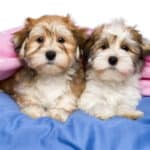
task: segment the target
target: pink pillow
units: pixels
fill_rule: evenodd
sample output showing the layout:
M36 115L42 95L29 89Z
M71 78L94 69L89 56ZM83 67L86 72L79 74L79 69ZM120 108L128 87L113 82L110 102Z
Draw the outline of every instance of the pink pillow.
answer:
M149 96L150 96L150 56L147 56L145 59L145 64L142 72L142 76L140 82L140 86L142 94L142 95Z
M11 76L16 70L17 69L21 66L21 63L18 58L15 52L14 47L11 41L12 35L15 32L21 28L15 28L7 31L1 32L0 33L0 80L6 79L7 78Z
M142 78L149 79L150 79L150 56L148 56L145 58L145 62L144 67L142 73Z

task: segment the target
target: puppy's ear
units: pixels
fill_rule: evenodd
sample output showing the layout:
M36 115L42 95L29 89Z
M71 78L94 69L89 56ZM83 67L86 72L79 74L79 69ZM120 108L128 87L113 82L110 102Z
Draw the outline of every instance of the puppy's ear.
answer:
M85 42L84 47L84 58L86 61L86 62L90 60L89 57L90 59L93 53L93 49L97 40L99 39L101 34L104 27L104 25L100 25L102 26L99 26L92 30L90 31L89 29L89 34L88 32L89 36L88 38Z
M141 45L143 52L143 57L145 57L149 55L150 55L150 41L147 39L143 38L142 41L142 45Z
M76 39L80 49L83 49L85 45L86 40L89 38L88 32L88 28L76 27L73 31L73 33Z
M64 18L64 21L68 24L74 24L74 23L70 15L71 14L67 14Z
M25 24L23 28L22 30L21 28L21 30L14 33L13 36L12 41L14 44L16 52L20 52L18 51L20 50L22 45L26 38L27 36L28 38L29 33L34 22L34 19L28 18L27 18L25 22Z
M68 13L66 17L64 17L64 20L68 25L73 34L77 41L80 48L82 47L80 46L82 46L84 41L85 41L86 38L87 40L87 28L83 28L76 25L73 20L69 14Z
M78 59L79 57L82 61L84 57L84 55L83 57L84 53L84 50L85 44L87 40L89 37L88 32L88 28L86 28L76 27L73 31L74 36L76 39L78 47L78 51L76 52L78 56Z
M75 24L73 20L70 16L69 14L64 18L66 23L67 23L70 28L70 29L72 32L75 38L79 49L77 51L77 56L79 57L82 55L85 43L86 39L87 40L89 36L88 32L89 30L89 28L84 27L80 27ZM80 52L80 56L79 55Z

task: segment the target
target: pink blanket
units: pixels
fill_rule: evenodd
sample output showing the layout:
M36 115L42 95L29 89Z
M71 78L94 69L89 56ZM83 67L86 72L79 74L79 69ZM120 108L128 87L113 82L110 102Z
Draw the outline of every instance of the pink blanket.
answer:
M17 69L21 66L21 64L15 52L14 47L11 41L12 35L12 33L16 32L16 31L21 28L15 28L4 32L0 32L0 80L6 79L7 78L11 76L16 70ZM142 77L140 81L141 89L143 95L150 96L150 56L145 59L145 63L142 74Z
M7 31L1 32L0 33L0 80L6 79L7 78L11 76L16 70L18 68L22 65L21 64L14 50L14 48L12 42L11 43L12 33L13 33L19 29L20 28L15 28Z
M140 85L141 89L143 95L148 96L150 96L150 56L149 56L145 58L145 64L142 72L142 76L140 81Z

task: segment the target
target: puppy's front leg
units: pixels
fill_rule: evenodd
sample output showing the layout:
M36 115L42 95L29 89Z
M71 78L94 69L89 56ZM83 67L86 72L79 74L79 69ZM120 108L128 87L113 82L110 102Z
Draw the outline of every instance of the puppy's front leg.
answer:
M100 97L89 91L85 92L84 92L80 99L78 103L78 107L88 113L98 118L103 119L104 119L104 120L112 117L112 115L113 117L115 113L112 107L108 104L107 103L104 98Z
M136 110L136 108L127 104L122 104L118 106L118 111L117 112L118 116L127 117L125 118L133 119L137 119L143 116L144 114L144 113L138 110Z
M36 118L45 117L47 116L47 113L44 109L44 108L38 105L30 105L32 106L28 106L21 109L22 112L26 114L32 118Z
M140 94L138 92L135 98L136 99L126 98L127 97L122 98L122 102L121 100L120 103L118 106L117 111L117 115L120 116L121 116L132 119L136 119L143 116L143 112L142 112L138 110L136 110L136 106L138 105L139 101L141 98Z
M40 101L35 100L25 96L19 96L15 95L13 96L17 103L20 107L22 112L26 114L32 118L37 118L47 116L47 112L46 111L39 102Z
M66 121L69 116L77 107L76 101L76 97L71 93L66 93L68 94L65 94L57 99L56 102L57 100L55 107L49 109L51 110L47 111L49 112L49 116L60 121L64 121L62 122Z

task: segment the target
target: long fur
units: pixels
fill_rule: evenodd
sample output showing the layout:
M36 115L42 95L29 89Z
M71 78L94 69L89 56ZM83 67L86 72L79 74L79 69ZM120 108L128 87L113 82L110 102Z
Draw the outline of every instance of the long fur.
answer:
M83 90L84 86L84 76L81 65L80 57L78 53L82 46L82 40L84 41L86 29L82 29L77 27L72 21L69 16L65 17L61 16L44 16L37 19L28 18L23 29L14 34L13 41L16 48L17 53L21 60L24 64L24 67L19 71L11 78L1 82L0 87L13 96L16 101L19 105L22 112L34 118L45 116L48 116L61 121L65 121L68 117L77 107L77 100ZM55 59L50 60L47 58L46 53L52 51L56 53Z
M144 115L142 111L136 110L136 106L137 106L141 98L139 87L139 83L140 73L143 62L143 58L146 53L150 53L150 43L146 43L141 34L133 27L128 26L121 20L115 20L109 24L104 24L94 29L93 33L87 41L85 46L85 50L86 70L86 86L84 91L81 96L78 103L78 107L88 113L101 119L106 119L110 118L114 116L122 116L133 119L136 119ZM109 61L111 57L115 57L116 61L115 63Z

